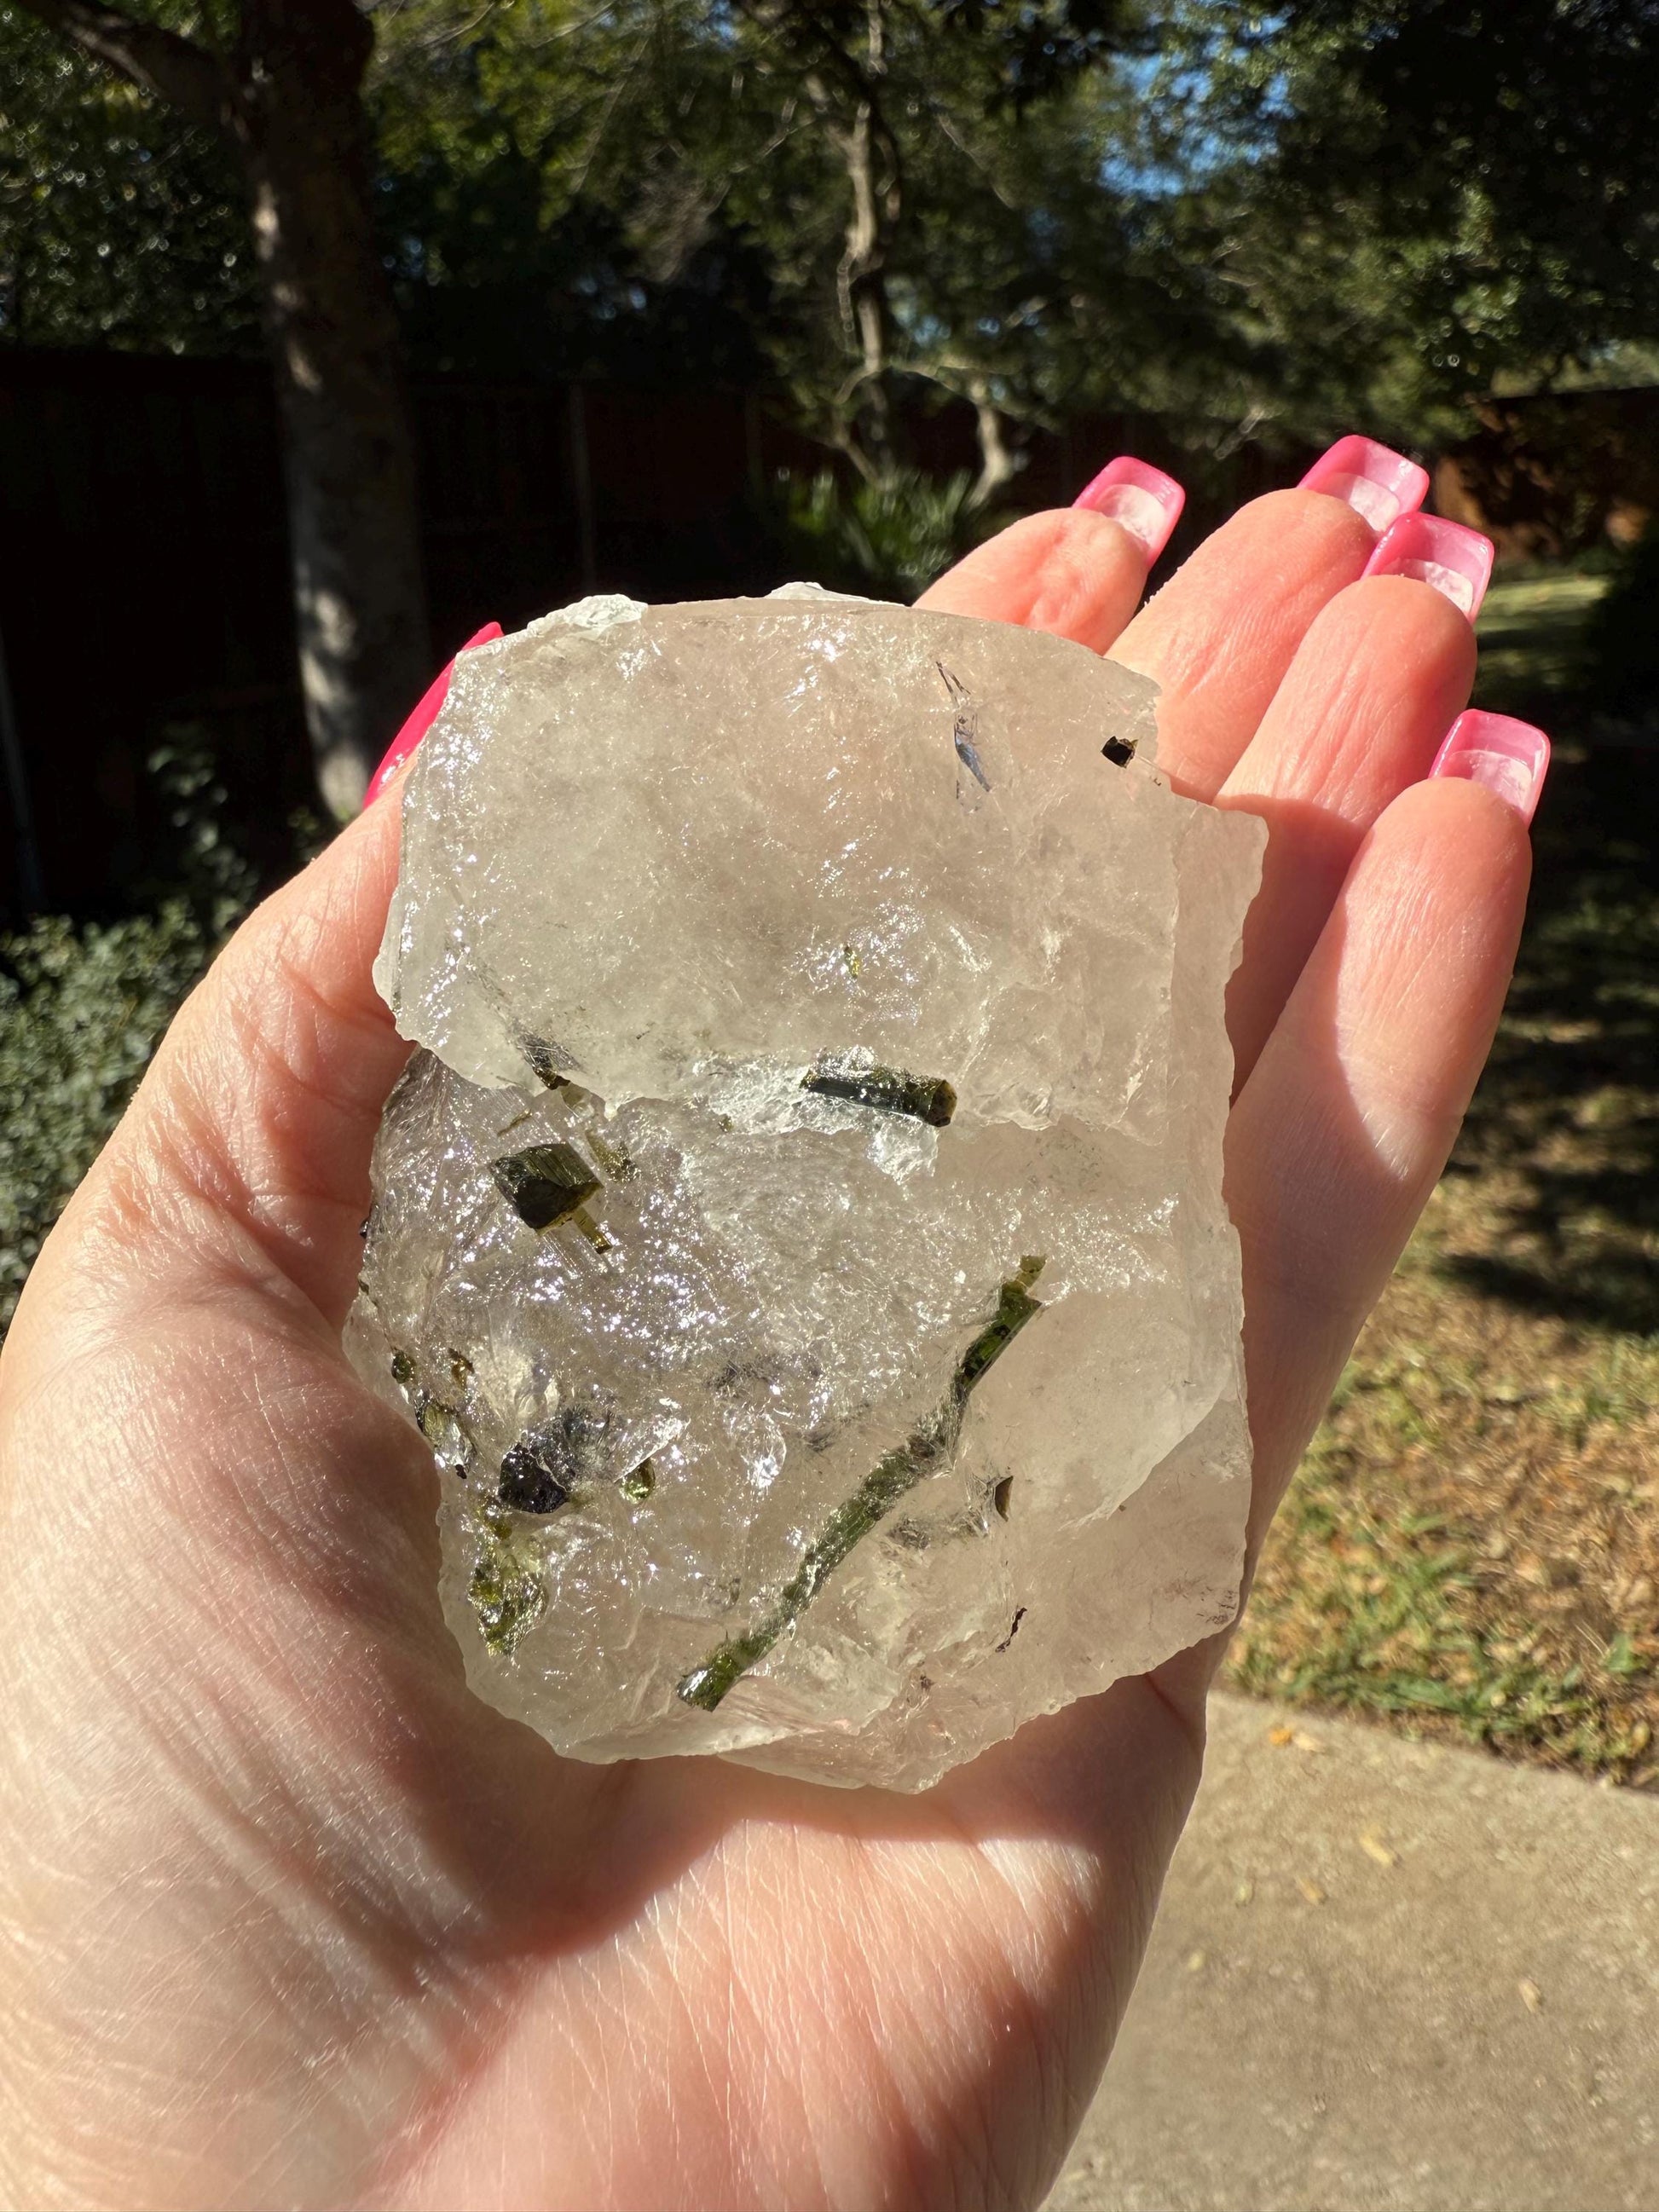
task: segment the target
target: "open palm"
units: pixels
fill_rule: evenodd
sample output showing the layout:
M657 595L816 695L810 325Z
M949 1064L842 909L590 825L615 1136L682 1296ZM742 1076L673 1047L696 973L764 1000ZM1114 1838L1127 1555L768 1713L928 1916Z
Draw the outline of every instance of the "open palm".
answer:
M247 923L179 1017L133 1108L41 1255L0 1364L0 1657L8 1729L0 1759L0 2194L28 2206L738 2207L1031 2204L1054 2173L1108 2053L1198 1771L1209 1651L1039 1723L919 1799L811 1790L710 1760L571 1765L470 1696L436 1604L435 1475L421 1440L355 1379L340 1353L377 1117L404 1054L368 977L396 867L397 806L377 805ZM1229 1134L1229 1196L1243 1238L1258 1537L1353 1338L1438 1173L1488 1044L1513 954L1528 868L1522 820L1486 789L1426 772L1473 676L1469 623L1430 583L1362 573L1376 538L1340 499L1302 490L1247 507L1137 617L1145 556L1118 522L1085 511L1021 523L934 587L929 604L1062 631L1162 681L1161 763L1181 788L1265 813L1273 835L1231 1006L1241 1084Z

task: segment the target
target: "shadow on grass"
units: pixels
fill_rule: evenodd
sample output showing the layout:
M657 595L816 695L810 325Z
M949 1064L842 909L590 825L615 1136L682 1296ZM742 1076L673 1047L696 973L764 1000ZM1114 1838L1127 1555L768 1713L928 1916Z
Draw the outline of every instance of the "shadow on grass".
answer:
M1556 690L1546 682L1530 691L1506 682L1503 703L1557 732L1557 757L1537 825L1534 896L1504 1021L1449 1171L1492 1178L1486 1249L1443 1254L1436 1264L1443 1275L1513 1306L1625 1334L1659 1333L1659 746L1596 741L1594 710L1584 695ZM1541 659L1560 666L1559 650Z

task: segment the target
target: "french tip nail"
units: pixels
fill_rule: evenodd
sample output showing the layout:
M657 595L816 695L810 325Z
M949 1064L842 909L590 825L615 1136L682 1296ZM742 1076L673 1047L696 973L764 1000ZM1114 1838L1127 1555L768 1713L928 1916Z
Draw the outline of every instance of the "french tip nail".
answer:
M415 750L444 705L454 667L453 658L429 685L399 729L368 784L363 802L366 808L380 797ZM455 655L504 635L501 623L493 621L483 626L465 641Z
M1362 516L1379 536L1401 517L1419 509L1430 489L1430 475L1418 463L1376 441L1355 433L1340 439L1322 455L1301 479L1301 487L1341 499Z
M1139 544L1150 565L1164 550L1178 521L1187 498L1183 486L1164 472L1129 455L1112 459L1075 497L1073 507L1100 513L1118 522Z
M1472 709L1461 715L1447 734L1430 772L1433 778L1458 778L1479 783L1507 803L1529 825L1535 812L1551 759L1551 741L1544 731L1514 717Z
M1412 512L1401 517L1383 533L1364 570L1364 576L1395 575L1422 580L1437 590L1472 622L1478 613L1490 581L1495 556L1493 543L1482 533L1439 516Z

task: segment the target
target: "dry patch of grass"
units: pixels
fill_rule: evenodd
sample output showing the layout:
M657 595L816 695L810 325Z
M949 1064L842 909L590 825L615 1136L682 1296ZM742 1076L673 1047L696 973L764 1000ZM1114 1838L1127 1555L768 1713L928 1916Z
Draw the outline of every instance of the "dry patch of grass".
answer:
M1659 1779L1659 1340L1595 1339L1559 1320L1510 1310L1443 1281L1435 1267L1436 1245L1466 1250L1483 1242L1477 1224L1458 1223L1468 1194L1443 1189L1416 1245L1364 1334L1271 1537L1230 1670L1238 1686L1316 1706L1348 1710L1648 1785Z
M1643 1785L1659 1785L1659 875L1653 867L1652 816L1659 757L1589 752L1566 745L1541 830L1538 893L1504 1029L1451 1166L1389 1291L1367 1328L1276 1525L1230 1667L1238 1686ZM1571 665L1571 640L1559 629L1534 653L1534 670ZM1561 702L1510 693L1504 703L1561 726ZM1523 639L1504 663L1505 689L1522 684ZM1571 588L1554 605L1575 617L1593 595Z

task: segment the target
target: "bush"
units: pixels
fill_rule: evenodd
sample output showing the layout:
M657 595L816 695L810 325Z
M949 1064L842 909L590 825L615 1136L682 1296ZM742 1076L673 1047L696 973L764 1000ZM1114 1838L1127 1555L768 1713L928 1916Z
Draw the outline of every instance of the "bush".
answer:
M956 560L1006 520L974 504L973 477L965 471L940 481L915 470L902 470L881 483L844 485L831 471L822 471L805 483L790 483L784 496L783 530L790 556L814 580L831 588L908 602Z
M170 890L159 886L149 911L111 923L78 923L64 916L38 917L26 931L0 940L0 1334L9 1322L28 1271L48 1231L113 1128L176 1009L253 895L252 870L225 842L219 826L224 797L204 747L193 732L176 732L149 763L168 799L179 842Z
M178 1004L204 967L210 948L195 912L183 899L169 902L155 914L108 925L75 925L64 916L40 917L26 933L0 941L0 1329L9 1323L25 1279L45 1236L112 1129Z

